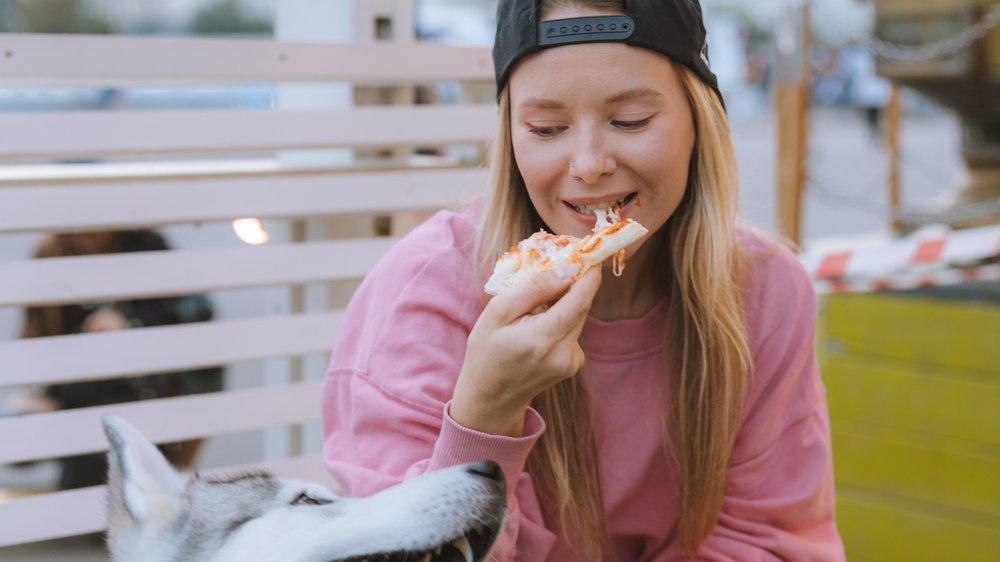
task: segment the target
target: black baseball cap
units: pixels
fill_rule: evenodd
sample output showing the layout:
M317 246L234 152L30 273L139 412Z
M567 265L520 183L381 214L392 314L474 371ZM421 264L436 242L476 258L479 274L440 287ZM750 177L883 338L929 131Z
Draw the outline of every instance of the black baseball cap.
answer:
M555 46L595 42L619 42L652 50L662 54L688 68L715 91L721 102L723 100L716 77L709 67L707 38L699 0L625 0L625 14L583 17L539 22L539 0L499 0L497 8L497 28L493 52L498 96L506 84L513 66L524 56Z

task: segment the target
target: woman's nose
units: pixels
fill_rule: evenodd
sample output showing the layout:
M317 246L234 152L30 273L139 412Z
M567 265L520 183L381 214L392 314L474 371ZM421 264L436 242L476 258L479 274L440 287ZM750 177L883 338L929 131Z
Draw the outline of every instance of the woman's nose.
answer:
M581 132L574 145L569 171L570 175L574 178L588 184L596 183L600 178L615 171L617 163L605 141L599 133L593 132Z

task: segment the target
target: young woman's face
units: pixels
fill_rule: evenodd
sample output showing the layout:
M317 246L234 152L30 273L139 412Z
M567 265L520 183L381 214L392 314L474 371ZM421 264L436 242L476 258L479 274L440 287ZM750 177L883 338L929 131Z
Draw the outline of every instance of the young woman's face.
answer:
M691 112L681 84L669 60L655 52L618 43L591 43L548 48L521 61L510 77L511 126L514 155L532 203L544 222L558 234L585 235L595 226L594 206L622 205L622 218L634 218L654 233L668 220L679 204L686 188L695 132ZM550 14L546 20L596 14L580 9ZM649 236L628 248L631 256Z

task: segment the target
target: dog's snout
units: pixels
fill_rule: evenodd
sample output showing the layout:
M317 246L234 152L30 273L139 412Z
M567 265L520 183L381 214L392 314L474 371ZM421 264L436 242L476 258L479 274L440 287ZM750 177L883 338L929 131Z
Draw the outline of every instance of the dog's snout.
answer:
M468 472L499 482L503 481L503 473L500 467L496 462L487 460L472 464L467 467Z

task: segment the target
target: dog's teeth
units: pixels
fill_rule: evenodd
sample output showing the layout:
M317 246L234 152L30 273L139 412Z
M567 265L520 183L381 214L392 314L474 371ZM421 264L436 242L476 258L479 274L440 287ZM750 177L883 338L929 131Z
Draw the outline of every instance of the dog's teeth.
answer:
M463 536L452 543L452 545L464 555L466 562L474 562L474 558L470 543L466 537Z

